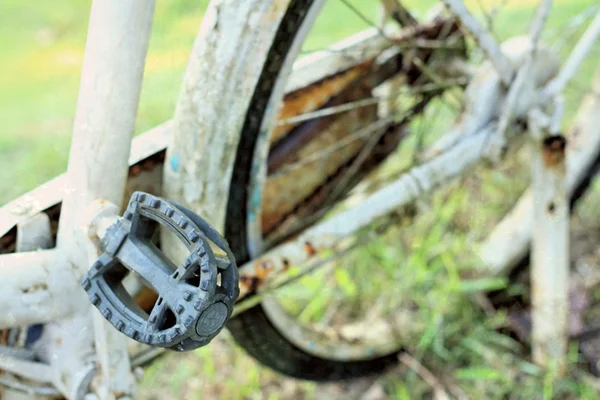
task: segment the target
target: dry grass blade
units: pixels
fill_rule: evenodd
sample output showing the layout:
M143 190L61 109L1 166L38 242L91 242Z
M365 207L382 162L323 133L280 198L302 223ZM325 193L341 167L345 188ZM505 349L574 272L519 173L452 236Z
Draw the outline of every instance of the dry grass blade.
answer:
M433 389L434 393L434 400L450 400L450 397L446 391L445 387L437 377L417 360L411 356L407 353L403 353L398 356L400 362L405 365L412 370L418 375Z
M403 27L412 25L416 25L418 22L414 16L402 5L400 1L396 0L380 0L383 6L385 13L390 17L396 21Z

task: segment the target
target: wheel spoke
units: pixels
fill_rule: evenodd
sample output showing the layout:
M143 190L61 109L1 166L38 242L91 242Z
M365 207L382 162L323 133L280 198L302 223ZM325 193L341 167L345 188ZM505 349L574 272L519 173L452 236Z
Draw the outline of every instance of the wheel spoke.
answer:
M275 177L283 175L314 163L351 144L361 139L367 138L377 131L394 126L399 126L408 122L416 115L420 113L429 100L429 98L420 101L412 107L403 113L398 112L391 116L383 119L379 119L352 133L339 140L334 144L322 150L300 160L296 162L288 164L275 172L271 176ZM399 118L403 118L400 122L396 122Z
M368 98L350 102L335 106L323 108L310 112L299 114L295 116L278 121L277 125L280 126L290 125L315 119L347 112L355 110L372 105L377 104L385 99L374 97L376 98Z
M418 22L414 16L403 6L399 0L380 0L384 9L385 13L391 18L397 22L401 27L416 25Z
M359 10L352 4L347 0L339 0L356 15L368 25L378 30L379 35L391 41L392 41L385 33L385 32Z

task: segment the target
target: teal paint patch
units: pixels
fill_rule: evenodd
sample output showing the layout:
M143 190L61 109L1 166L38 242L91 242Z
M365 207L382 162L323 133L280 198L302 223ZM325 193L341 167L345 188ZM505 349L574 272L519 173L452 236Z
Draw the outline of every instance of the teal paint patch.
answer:
M261 194L260 187L256 186L254 186L250 201L250 208L252 211L255 210L260 207L261 203Z
M173 171L177 172L179 168L179 158L177 154L173 154L175 155L172 155L170 161L170 165Z

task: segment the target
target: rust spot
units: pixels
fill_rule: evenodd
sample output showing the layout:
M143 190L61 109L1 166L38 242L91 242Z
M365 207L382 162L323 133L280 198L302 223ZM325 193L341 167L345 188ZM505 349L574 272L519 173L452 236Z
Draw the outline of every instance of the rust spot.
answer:
M296 161L298 157L298 150L315 139L319 137L330 128L334 122L347 113L341 113L314 119L306 121L295 126L284 136L271 147L268 160L268 173L271 174L278 170L286 163ZM370 95L370 88L365 88L362 82L372 76L380 77L375 72L360 76L353 80L350 86L338 94L327 101L322 107L326 108L338 106L351 101L368 98ZM354 111L355 118L360 118L360 112Z
M255 275L258 279L263 280L269 275L271 271L273 271L275 267L274 263L270 260L259 260L254 264L255 274Z
M559 166L564 164L566 143L567 143L566 139L561 135L557 135L549 137L543 141L543 160L545 165L550 168Z
M289 269L290 267L290 263L288 259L287 258L283 258L282 261L283 267L283 271L285 271Z
M265 235L275 234L279 240L294 232L302 223L324 207L331 198L331 192L340 185L337 183L347 177L346 172L354 166L359 153L364 147L364 140L357 140L326 156L327 162L314 163L303 165L294 170L286 171L287 161L280 173L268 177L263 193L262 212L262 228ZM352 133L366 126L377 118L376 108L365 107L336 117L340 118L329 126L317 129L319 134L294 148L293 157L301 160L342 140ZM414 115L418 115L424 109L430 98L426 98L413 107L405 119L389 127L368 157L353 174L355 178L343 185L344 191L351 189L366 174L381 163L397 146L406 135L405 125ZM366 94L356 92L356 98L364 98ZM326 123L327 117L312 122ZM358 116L361 112L369 114L363 117ZM341 196L345 193L336 193Z
M146 159L142 162L142 164L144 169L148 170L153 168L156 164L156 162L150 158Z
M57 345L61 345L63 341L62 338L58 337L60 338L56 338L55 341L55 342Z
M357 78L366 72L372 64L373 60L367 60L367 61L349 69L324 78L306 87L304 87L286 95L277 120L284 120L320 108L333 97L337 95L345 89ZM296 124L289 124L287 125L277 126L272 134L272 141L275 142L284 137Z
M312 243L307 241L304 245L304 249L306 253L309 257L311 257L317 254L317 250L316 249L312 244Z
M39 284L35 284L29 287L21 289L21 292L24 294L33 293L41 290L41 291L49 289L45 283L41 283Z
M5 330L0 330L0 344L5 345L9 344L8 343L8 339L9 331L8 329L3 329Z
M133 165L130 169L130 176L132 176L134 177L139 175L142 171L142 170L141 166L137 165Z
M553 214L555 210L556 207L555 206L554 202L552 202L548 205L547 210L549 214Z
M142 289L135 297L135 301L144 311L149 312L151 311L158 298L158 294L152 290L147 288Z
M240 281L240 285L243 290L243 291L251 293L256 291L258 287L262 286L263 280L258 278L254 276L245 275L241 275L239 279Z

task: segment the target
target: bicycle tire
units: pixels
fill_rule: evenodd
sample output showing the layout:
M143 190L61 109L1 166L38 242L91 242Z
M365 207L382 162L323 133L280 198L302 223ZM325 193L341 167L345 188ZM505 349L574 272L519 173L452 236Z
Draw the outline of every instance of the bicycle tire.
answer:
M249 202L250 194L248 190L254 151L260 132L261 122L275 83L281 76L283 62L291 45L303 22L300 16L312 6L315 1L298 0L292 1L282 20L257 84L256 89L247 111L242 135L236 153L236 159L230 187L224 233L232 247L240 265L250 260L247 232L239 226L246 226L248 215L246 206ZM389 354L370 359L343 361L323 358L308 353L292 343L273 325L260 303L229 321L228 327L235 341L252 357L264 365L287 376L315 381L331 381L349 379L380 373L397 363L398 355L403 350L399 348ZM600 155L588 169L585 177L571 197L571 212L575 202L586 192L590 183L598 172L600 161ZM529 253L517 262L517 267L529 264Z
M236 151L236 158L229 192L224 234L231 246L240 265L250 260L246 231L239 228L246 225L248 215L246 206L249 198L248 185L254 152L268 100L271 96L275 83L279 79L289 50L304 21L304 16L316 2L312 0L294 0L290 4L283 17L271 47L246 114L242 135ZM397 363L397 356L401 349L376 358L352 361L341 361L322 358L307 353L290 342L273 326L260 304L259 304L229 321L227 326L235 341L252 357L264 365L280 373L295 378L316 381L333 381L349 379L381 373L391 366Z

